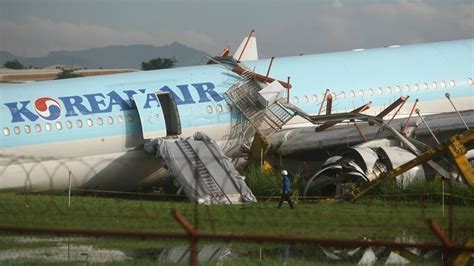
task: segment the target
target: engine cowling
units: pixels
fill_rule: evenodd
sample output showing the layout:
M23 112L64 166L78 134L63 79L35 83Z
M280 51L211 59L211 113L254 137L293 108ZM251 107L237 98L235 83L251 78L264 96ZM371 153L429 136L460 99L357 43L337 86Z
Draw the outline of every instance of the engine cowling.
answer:
M379 178L381 174L401 165L417 157L409 151L397 146L371 146L369 142L364 144L348 148L339 155L333 156L327 159L320 170L310 178L305 187L303 194L309 196L309 195L330 197L337 197L342 195L354 185L362 185L365 183L373 181ZM403 188L412 183L426 180L425 170L421 164L396 177L396 183Z

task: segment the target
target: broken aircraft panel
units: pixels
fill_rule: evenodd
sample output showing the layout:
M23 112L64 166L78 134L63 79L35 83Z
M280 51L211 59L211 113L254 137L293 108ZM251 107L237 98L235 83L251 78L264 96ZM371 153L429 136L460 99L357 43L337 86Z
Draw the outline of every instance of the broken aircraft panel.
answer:
M313 195L331 197L341 196L347 187L351 189L352 185L361 185L375 180L379 178L381 174L393 169L415 158L417 156L403 148L395 146L379 146L386 141L382 139L377 139L346 149L339 155L333 156L327 159L320 170L310 178L304 190L304 195ZM405 187L412 183L426 181L425 169L421 165L415 167L404 173L396 177L396 183L401 187ZM386 143L390 143L387 139Z

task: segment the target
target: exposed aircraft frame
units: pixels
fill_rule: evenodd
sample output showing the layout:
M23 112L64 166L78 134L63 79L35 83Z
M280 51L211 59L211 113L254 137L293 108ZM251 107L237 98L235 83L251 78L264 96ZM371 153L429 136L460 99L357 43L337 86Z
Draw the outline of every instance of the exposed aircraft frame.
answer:
M466 157L467 150L465 146L474 141L474 129L471 129L451 137L442 144L439 145L424 152L414 159L409 161L404 164L399 166L394 169L384 173L377 179L369 184L365 189L353 195L351 200L354 201L364 195L382 182L392 179L401 174L418 165L425 163L442 154L447 152L453 160L461 175L468 185L474 187L474 169Z

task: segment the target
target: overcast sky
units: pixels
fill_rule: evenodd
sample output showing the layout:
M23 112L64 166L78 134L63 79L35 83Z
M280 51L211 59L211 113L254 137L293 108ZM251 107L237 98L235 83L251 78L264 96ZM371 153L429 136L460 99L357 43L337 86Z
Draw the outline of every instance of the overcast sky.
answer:
M145 0L0 0L0 50L5 50L19 56L41 56L56 50L75 50L112 45L151 44L159 46L177 41L186 45L215 55L228 44L235 50L243 37L247 35L251 29L255 29L260 57L282 56L375 47L397 44L405 44L474 38L474 1L440 0L415 0L371 1L355 0L351 1L281 0L241 0L237 1L225 0L177 0L173 1Z

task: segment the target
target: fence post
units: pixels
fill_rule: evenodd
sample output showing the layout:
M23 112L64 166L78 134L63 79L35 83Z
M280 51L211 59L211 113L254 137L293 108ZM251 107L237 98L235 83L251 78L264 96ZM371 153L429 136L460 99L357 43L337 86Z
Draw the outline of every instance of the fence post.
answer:
M436 236L441 241L442 245L442 250L444 265L451 265L452 249L454 247L454 243L452 243L449 239L443 232L440 226L432 219L428 219L428 223L430 228Z
M68 193L68 207L72 206L71 205L71 194L72 184L71 177L72 173L73 172L69 171L69 178Z
M186 231L189 237L191 250L190 263L193 266L197 266L198 264L198 256L197 243L198 239L197 235L197 231L185 218L180 212L175 209L172 212L172 213L174 217Z

